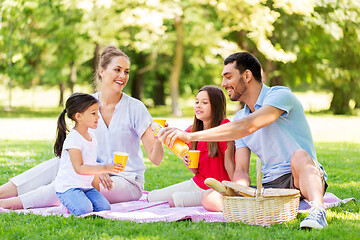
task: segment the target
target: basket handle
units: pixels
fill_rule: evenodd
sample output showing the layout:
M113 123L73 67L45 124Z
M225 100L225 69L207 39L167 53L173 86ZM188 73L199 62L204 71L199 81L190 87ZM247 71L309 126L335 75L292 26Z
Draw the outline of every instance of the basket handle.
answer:
M258 157L256 164L257 168L257 186L256 197L260 197L261 196L262 188L263 188L262 184L261 167L261 161Z

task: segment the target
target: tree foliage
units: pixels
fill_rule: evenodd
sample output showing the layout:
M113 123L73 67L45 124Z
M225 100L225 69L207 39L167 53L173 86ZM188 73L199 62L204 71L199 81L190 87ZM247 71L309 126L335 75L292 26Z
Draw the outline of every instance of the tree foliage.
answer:
M313 12L309 15L294 15L282 14L275 26L276 32L272 41L278 43L285 49L294 52L298 58L295 62L288 64L278 64L279 71L274 74L279 74L286 79L291 86L296 86L301 85L312 88L316 90L322 89L333 93L333 97L330 109L336 114L346 114L351 113L350 100L356 100L360 85L359 77L360 73L360 61L358 57L360 53L360 32L358 27L360 23L359 3L345 0L337 1L327 1L318 1Z
M359 77L360 73L359 14L360 5L359 1L343 0L301 0L297 1L287 0L150 0L105 0L101 1L89 0L56 0L52 1L40 0L0 0L0 84L8 84L10 93L12 86L31 87L37 84L59 87L61 94L66 87L72 89L75 84L92 83L93 77L97 69L97 61L102 48L110 44L120 47L131 59L131 77L126 90L133 96L140 99L152 99L154 105L165 104L166 97L171 97L173 115L181 115L180 108L177 102L179 97L184 94L195 94L200 87L207 84L219 84L223 58L234 51L249 51L259 58L264 68L264 79L269 85L281 84L303 89L325 90L334 93L330 109L337 114L344 114L352 112L349 103L353 100L359 105L360 100L356 93L360 90ZM60 94L59 104L63 104L63 95Z

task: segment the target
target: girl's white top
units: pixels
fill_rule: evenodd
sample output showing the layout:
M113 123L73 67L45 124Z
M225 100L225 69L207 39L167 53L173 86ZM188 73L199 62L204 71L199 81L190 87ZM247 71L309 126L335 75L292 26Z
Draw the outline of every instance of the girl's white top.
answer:
M121 100L117 103L111 121L107 127L103 119L99 110L100 119L98 121L98 125L97 129L88 129L95 134L98 141L98 148L97 163L104 164L113 163L114 157L114 152L120 151L128 153L129 155L126 165L124 174L135 174L139 178L144 179L145 166L143 158L143 154L140 145L141 137L152 122L152 118L146 107L142 102L123 93ZM92 94L95 98L99 99L99 93Z
M89 132L92 139L91 141L86 140L81 134L74 129L71 129L64 142L62 152L59 169L57 176L55 180L55 188L56 192L62 193L71 188L90 188L94 187L91 184L94 178L94 175L81 175L76 173L71 162L69 154L68 149L79 149L81 152L83 164L88 165L97 165L96 159L97 153L97 141L93 133Z

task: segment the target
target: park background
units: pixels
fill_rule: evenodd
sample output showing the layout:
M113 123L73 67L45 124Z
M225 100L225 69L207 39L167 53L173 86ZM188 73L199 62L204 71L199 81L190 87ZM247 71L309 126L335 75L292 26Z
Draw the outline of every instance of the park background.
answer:
M319 160L324 166L329 176L329 191L342 198L354 197L358 199L360 195L360 40L360 2L353 0L202 0L52 0L0 0L0 185L10 178L41 162L53 157L52 148L56 131L56 119L70 93L79 91L90 93L95 91L94 83L99 55L105 46L114 44L130 56L131 64L130 79L124 91L145 103L153 117L165 117L170 125L184 129L192 123L194 98L199 88L204 85L220 85L224 58L235 51L249 51L259 59L263 67L263 82L269 86L284 85L292 89L303 104L313 135ZM321 231L304 232L299 230L299 223L307 215L301 214L294 221L266 229L241 224L223 223L210 224L189 222L140 224L102 219L82 219L9 214L0 214L0 236L9 239L33 238L42 239L92 238L139 239L185 239L281 238L327 239L331 238L360 239L360 204L355 202L327 210L329 227ZM166 148L164 162L158 167L153 167L146 158L146 190L163 187L188 179L192 176L179 160ZM228 100L228 118L231 119L242 106ZM254 177L254 164L252 160L250 171ZM12 222L20 223L16 227Z

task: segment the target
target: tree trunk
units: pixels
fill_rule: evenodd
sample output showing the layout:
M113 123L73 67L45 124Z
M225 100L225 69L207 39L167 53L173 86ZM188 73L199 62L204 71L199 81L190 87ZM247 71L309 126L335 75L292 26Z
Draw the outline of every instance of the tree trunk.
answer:
M95 47L93 55L93 59L91 60L92 74L93 82L93 86L94 92L98 90L98 82L97 73L99 65L100 55L100 45L97 43L95 43Z
M359 86L360 79L358 78L354 78L352 79L353 81L354 86L353 91L353 98L355 102L355 104L354 108L356 109L360 109L360 84Z
M154 103L155 106L164 105L165 105L165 89L164 85L165 85L166 78L165 76L161 74L157 71L156 73L156 77L157 81L156 82L155 89L153 97Z
M134 75L133 81L131 89L131 96L137 99L142 100L144 97L143 87L144 81L144 75L145 74L141 73L140 74L136 72Z
M269 86L283 86L284 84L284 82L282 77L281 75L279 76L274 76L270 79Z
M71 94L74 93L74 88L76 81L76 67L74 63L75 62L71 62L70 67L69 85L71 93Z
M268 84L270 81L269 76L272 71L273 67L273 62L267 59L266 58L265 64L263 68L262 81L263 83L268 85Z
M349 103L351 96L349 93L340 87L334 87L333 90L333 96L330 107L330 110L332 110L334 114L340 115L341 114L347 114L351 113L351 109L350 108Z
M179 82L183 61L183 24L181 16L176 16L175 19L175 27L177 35L175 50L174 62L172 67L169 81L170 85L170 94L172 102L171 107L172 105L172 114L176 116L181 116L182 114L181 110L178 105L179 89Z
M59 105L60 107L64 106L64 95L65 89L66 87L65 82L60 82L59 86L60 92Z
M247 37L246 36L247 32L245 30L241 30L236 32L237 44L240 48L246 51L250 51L248 42L246 40Z
M357 96L355 100L355 107L356 109L360 109L360 96Z
M144 54L139 53L134 57L137 65L138 66L137 70L134 75L132 80L133 80L131 88L131 96L135 98L140 100L144 99L144 82L145 76L144 76L146 71L143 71L143 69L146 64L146 58Z
M9 90L9 100L8 107L7 109L11 110L12 108L12 77L13 79L12 68L13 64L12 60L13 54L12 39L12 35L14 30L13 26L13 22L11 20L9 23L9 60L8 74L9 78L9 84L8 82Z
M12 109L12 64L13 66L12 60L10 60L8 70L9 81L8 85L9 89L8 101L8 105L7 109L10 110Z
M279 68L279 67L276 62L266 59L265 68L263 68L263 82L269 86L283 86L284 84L284 82L282 76L278 76L272 75L274 76L270 77L270 73L275 73Z

